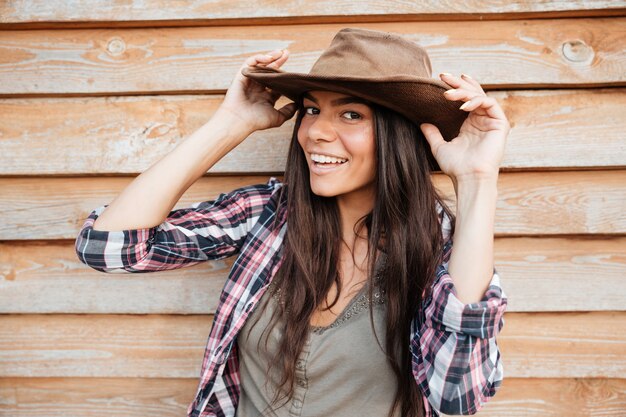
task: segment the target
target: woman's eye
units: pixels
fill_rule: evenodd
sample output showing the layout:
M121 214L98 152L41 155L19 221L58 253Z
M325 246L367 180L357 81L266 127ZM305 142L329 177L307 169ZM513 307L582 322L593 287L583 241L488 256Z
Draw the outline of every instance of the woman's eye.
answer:
M361 118L361 116L359 113L351 111L348 111L343 114L345 115L349 115L349 117L348 118L353 120Z
M314 114L318 114L313 112L317 111L317 109L313 107L305 107L305 113L310 115Z

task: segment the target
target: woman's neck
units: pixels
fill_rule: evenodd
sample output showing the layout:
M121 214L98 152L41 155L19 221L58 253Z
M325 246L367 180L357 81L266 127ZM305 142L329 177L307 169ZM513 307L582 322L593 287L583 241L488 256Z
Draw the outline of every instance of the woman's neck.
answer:
M374 204L374 196L372 190L363 190L358 192L354 192L337 196L337 203L339 211L342 229L341 231L343 239L350 249L354 250L356 237L354 231L358 221L372 211ZM359 233L359 237L367 238L367 231L364 227Z

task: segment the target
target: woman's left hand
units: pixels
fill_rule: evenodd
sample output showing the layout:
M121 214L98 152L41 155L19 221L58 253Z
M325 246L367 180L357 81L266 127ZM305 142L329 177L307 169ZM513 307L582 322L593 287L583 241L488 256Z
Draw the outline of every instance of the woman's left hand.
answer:
M461 179L472 179L497 178L504 151L506 140L510 129L510 125L499 103L492 97L488 97L478 82L463 74L460 78L446 73L440 75L442 80L454 88L445 92L444 96L452 101L461 100L465 102L460 108L470 113L462 125L458 136L449 142L444 140L438 128L432 124L424 123L420 127L431 147L432 152L442 171L455 181Z

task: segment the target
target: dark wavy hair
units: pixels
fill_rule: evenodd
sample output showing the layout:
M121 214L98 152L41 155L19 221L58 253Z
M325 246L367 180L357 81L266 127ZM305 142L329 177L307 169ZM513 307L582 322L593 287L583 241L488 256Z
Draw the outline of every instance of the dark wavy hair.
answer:
M366 227L368 243L368 276L370 307L370 320L374 334L372 299L374 273L379 249L386 255L379 285L387 298L385 355L396 376L397 389L394 401L389 413L391 417L399 406L403 417L421 417L424 413L421 393L413 374L410 347L411 325L419 311L423 295L427 297L443 252L442 230L436 203L438 202L454 224L454 216L433 184L431 177L434 160L426 140L418 125L390 109L369 102L374 114L376 159L375 191L376 197L373 210L358 221L354 231L359 237ZM316 196L310 189L309 170L305 155L296 137L304 112L300 99L286 165L284 185L281 190L281 201L286 198L288 226L284 243L283 262L273 280L273 292L288 294L275 310L266 332L279 322L283 323L283 337L268 370L275 366L279 367L282 376L272 404L277 404L281 397L287 401L294 395L295 365L306 339L312 314L326 297L333 284L337 285L337 295L329 308L335 305L341 292L341 281L338 269L341 236L334 231L341 230L339 212L335 197Z

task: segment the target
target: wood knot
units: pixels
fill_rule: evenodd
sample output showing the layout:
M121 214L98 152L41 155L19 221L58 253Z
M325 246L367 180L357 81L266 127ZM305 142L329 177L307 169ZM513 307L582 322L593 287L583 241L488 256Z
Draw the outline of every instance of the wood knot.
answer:
M581 40L571 40L563 43L562 47L562 51L563 55L568 61L575 62L589 62L593 59L594 55L593 49Z
M124 41L120 38L114 38L109 41L107 45L107 49L108 53L114 56L116 56L120 55L125 52L126 46Z

